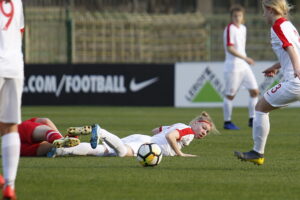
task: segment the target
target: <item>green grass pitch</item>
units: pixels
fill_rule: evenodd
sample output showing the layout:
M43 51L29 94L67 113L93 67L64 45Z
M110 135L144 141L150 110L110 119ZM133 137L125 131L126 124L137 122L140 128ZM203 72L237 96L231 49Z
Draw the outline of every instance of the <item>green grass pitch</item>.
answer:
M247 127L248 115L246 108L234 108L233 121L242 129L238 131L226 131L222 130L223 116L221 108L204 108L210 113L221 133L220 135L210 135L202 140L195 140L187 147L183 151L187 153L198 154L197 158L164 157L160 165L153 168L144 168L139 165L135 158L101 157L70 157L48 158L44 157L36 158L21 158L16 183L18 197L22 200L89 200L93 199L110 200L193 200L197 199L210 200L249 200L258 199L283 200L300 199L300 156L299 151L300 133L299 128L300 120L300 109L292 108L275 111L270 114L271 124L271 130L265 154L266 159L264 166L257 166L253 164L239 161L233 155L233 150L247 151L252 148L252 140L251 129ZM66 106L56 107L48 107L40 106L34 107L24 106L23 111L23 119L34 117L48 117L56 123L62 133L70 126L77 126L96 123L122 137L134 133L152 134L149 132L155 127L180 122L187 123L203 110L199 108L144 107L71 107ZM89 136L82 136L81 141L89 141Z

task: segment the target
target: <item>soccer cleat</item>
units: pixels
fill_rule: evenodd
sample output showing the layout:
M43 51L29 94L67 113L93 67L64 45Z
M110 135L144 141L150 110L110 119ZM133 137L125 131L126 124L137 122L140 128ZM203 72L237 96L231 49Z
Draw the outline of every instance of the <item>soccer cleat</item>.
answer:
M1 174L0 177L0 188L2 189L5 183L5 180L3 176Z
M235 125L235 124L230 121L228 122L224 122L224 129L231 130L239 130L240 128Z
M12 189L9 185L5 187L3 191L3 200L15 200L17 199L16 196L14 189Z
M57 154L56 152L57 148L54 147L52 148L51 149L47 154L47 157L51 158L55 158Z
M248 126L252 128L253 126L253 118L249 118L248 125Z
M234 152L234 155L239 159L243 161L248 161L253 163L257 165L262 165L264 162L264 155L252 150L248 152Z
M92 126L83 126L81 127L70 127L67 129L67 133L73 136L86 135L91 134L92 130Z
M69 134L67 134L63 137L69 137L78 138L80 137L75 135Z
M64 137L66 138L62 138L60 139L54 140L53 145L53 147L59 148L64 147L69 147L78 146L76 145L80 144L80 140L78 138L70 137Z
M94 124L93 126L92 124L92 129L90 143L91 147L94 149L96 148L99 142L100 138L100 126L98 124Z

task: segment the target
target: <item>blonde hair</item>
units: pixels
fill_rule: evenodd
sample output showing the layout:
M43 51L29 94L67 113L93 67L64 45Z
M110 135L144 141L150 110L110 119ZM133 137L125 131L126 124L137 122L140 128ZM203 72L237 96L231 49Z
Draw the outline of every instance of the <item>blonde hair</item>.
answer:
M262 3L263 6L267 8L272 8L277 14L286 18L290 18L289 11L294 7L288 3L287 0L263 0Z
M200 114L200 115L193 119L189 124L190 126L195 123L199 123L199 121L203 121L201 120L209 122L211 126L211 131L209 132L214 133L219 133L219 132L216 127L212 119L208 113L204 111Z

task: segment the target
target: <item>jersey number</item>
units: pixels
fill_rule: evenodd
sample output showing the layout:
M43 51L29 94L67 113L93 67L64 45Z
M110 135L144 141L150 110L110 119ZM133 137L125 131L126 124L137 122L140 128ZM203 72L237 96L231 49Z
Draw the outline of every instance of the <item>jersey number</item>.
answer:
M10 10L11 11L6 13L4 9L4 3L6 3L5 0L0 0L0 11L4 16L8 18L8 20L4 28L4 30L7 30L9 27L12 21L14 14L14 6L12 2L12 1L7 2L9 3L11 8Z
M278 84L277 86L271 89L271 92L274 93L280 88L281 88L281 84Z

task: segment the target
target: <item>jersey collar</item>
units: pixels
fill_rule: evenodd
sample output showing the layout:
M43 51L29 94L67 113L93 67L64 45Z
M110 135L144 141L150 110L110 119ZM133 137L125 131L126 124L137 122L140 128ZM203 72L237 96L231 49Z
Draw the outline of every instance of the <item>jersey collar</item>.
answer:
M283 17L279 18L274 22L273 27L276 26L280 26L283 22L287 21L287 19Z

